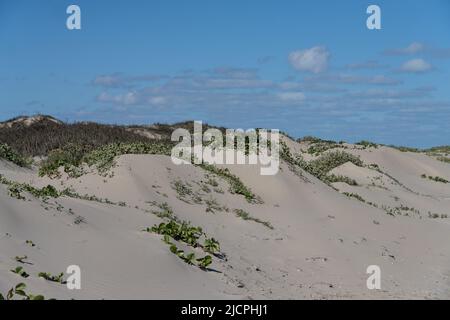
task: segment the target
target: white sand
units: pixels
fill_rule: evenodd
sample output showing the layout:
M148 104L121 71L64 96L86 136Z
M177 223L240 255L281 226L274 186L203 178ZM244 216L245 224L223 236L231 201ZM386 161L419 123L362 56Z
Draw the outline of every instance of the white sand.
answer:
M125 207L64 197L50 200L48 204L27 194L27 202L10 197L6 186L0 184L0 292L4 293L16 283L26 282L28 292L43 294L48 298L127 299L305 299L379 299L383 298L398 299L450 298L450 219L429 219L428 212L450 215L450 184L443 184L421 178L422 173L450 179L450 166L425 155L400 152L389 148L347 151L359 155L366 164L377 163L386 175L367 168L360 168L348 163L332 171L357 180L358 187L336 182L337 191L305 172L304 179L293 173L284 162L277 176L260 176L258 168L250 166L228 166L232 171L263 200L264 204L249 204L243 196L229 193L227 181L215 177L224 193L202 191L199 182L207 180L205 171L195 166L174 166L168 156L129 155L118 158L113 177L106 178L92 172L74 180L64 176L60 179L39 178L36 171L22 169L4 161L0 161L0 174L12 180L29 183L40 187L51 184L58 188L72 187L80 194L94 195L115 202L125 201ZM188 265L169 251L168 245L161 241L161 236L140 231L145 227L160 223L161 219L146 211L156 210L150 201L167 202L179 219L190 221L218 240L228 260L214 259L210 272ZM82 290L69 291L64 285L52 283L37 277L38 272L60 273L73 263L82 269ZM382 270L382 290L367 290L366 285L366 267L377 264ZM198 205L189 196L182 202L171 185L178 180L188 184L204 200ZM234 214L232 209L243 209L253 217L272 223L273 230L253 221L245 221ZM389 216L384 209L401 206L413 208L408 216ZM226 206L228 211L206 212L205 200L214 200L221 206ZM31 276L24 280L9 270L20 264ZM348 197L339 192L356 193L379 208ZM13 257L27 255L32 265L22 265ZM289 145L300 152L301 146L290 140ZM25 244L25 240L33 240L35 248ZM204 255L201 249L191 249L200 256ZM76 223L82 216L84 223Z

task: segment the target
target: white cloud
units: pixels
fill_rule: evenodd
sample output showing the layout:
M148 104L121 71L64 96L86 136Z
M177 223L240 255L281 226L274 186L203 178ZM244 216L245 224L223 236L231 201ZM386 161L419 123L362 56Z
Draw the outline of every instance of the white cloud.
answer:
M416 42L414 42L405 48L401 48L396 50L398 53L403 54L415 54L424 50L424 46L422 43Z
M391 55L399 55L397 56L406 55L411 55L420 54L423 56L427 56L442 59L446 59L450 58L450 48L436 47L432 46L428 44L426 45L422 43L418 42L412 42L408 47L390 49L386 50L384 54Z
M281 92L283 93L278 93L278 95L279 99L285 102L302 102L305 100L305 96L304 93L300 92Z
M404 72L419 73L423 73L431 70L432 68L431 64L422 59L413 59L406 62L401 66L400 70Z
M93 82L94 85L109 87L116 87L121 85L122 84L122 80L120 76L116 74L112 75L101 75L96 77Z
M401 48L397 48L386 50L385 53L389 55L411 55L420 53L425 51L426 48L425 45L419 42L414 42L409 45L409 46Z
M167 101L168 100L164 97L158 96L156 97L150 97L148 100L149 103L153 105L164 105Z
M317 46L309 49L294 51L289 54L289 61L293 67L297 70L304 71L309 71L314 73L318 73L322 72L326 70L328 66L328 62L330 55L329 51L324 47Z
M165 79L165 76L159 75L147 75L129 76L119 73L115 73L107 75L100 75L95 78L92 82L93 85L106 88L132 88L135 84L139 83L152 82L156 82Z
M403 49L404 52L408 54L414 54L424 50L424 46L423 44L418 42L414 42L407 47Z
M139 101L138 93L133 91L134 92L128 92L124 94L112 95L107 94L109 93L104 92L100 93L97 97L97 101L101 102L112 103L113 103L126 106L133 105L137 104Z

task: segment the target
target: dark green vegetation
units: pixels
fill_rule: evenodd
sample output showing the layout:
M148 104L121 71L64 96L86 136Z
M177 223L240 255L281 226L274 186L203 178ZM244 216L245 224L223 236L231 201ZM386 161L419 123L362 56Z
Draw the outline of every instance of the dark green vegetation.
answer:
M40 189L25 183L19 183L11 181L7 179L0 174L0 183L8 186L9 196L22 200L25 200L23 193L28 193L37 198L40 198L45 200L49 198L56 198L60 196L60 194L53 186L49 185Z
M64 284L67 282L62 278L64 277L64 273L61 272L60 274L56 275L52 275L49 273L40 272L38 275L38 277L40 277L48 281L54 282L62 284Z
M208 164L201 164L200 167L225 179L229 182L230 186L230 192L232 193L239 194L244 196L248 202L253 203L262 203L262 200L257 197L249 188L244 185L242 181L238 177L234 175L226 168L225 169L216 167L212 165Z
M22 277L23 278L28 278L29 276L29 274L22 268L24 267L19 266L14 269L10 270L12 272Z
M156 233L164 236L165 235L169 236L177 241L183 242L193 247L198 247L198 240L203 234L202 227L195 227L191 226L188 222L183 222L180 224L174 221L171 221L167 223L163 223L156 225L151 228L147 228L146 231Z
M38 115L39 120L27 125L26 121L16 122L17 119L29 117L19 117L0 123L0 143L7 144L17 153L27 157L48 155L50 151L64 148L69 144L75 145L86 151L90 151L102 146L115 143L122 143L126 144L142 142L149 142L157 140L163 140L170 141L171 134L177 128L183 128L193 133L193 122L189 121L172 124L156 124L149 126L132 126L110 125L89 122L67 123L62 122L50 116ZM213 127L203 123L202 127L204 131ZM224 132L226 128L220 128L214 127Z
M312 155L317 156L328 150L338 148L343 148L343 146L338 144L334 142L324 141L320 141L322 142L317 142L310 145L307 150L307 153Z
M344 192L343 194L347 196L347 197L354 198L364 203L366 202L365 199L363 199L360 195L353 193Z
M297 166L326 183L338 182L346 182L352 185L356 185L356 181L341 176L329 175L329 172L333 169L338 167L348 162L350 162L357 166L363 166L364 164L360 158L344 151L339 150L335 150L325 153L316 159L309 161L310 162L305 161L301 155L293 155L286 143L282 142L281 143L280 157L291 166Z
M422 174L421 177L425 179L428 179L432 181L443 183L447 184L448 183L450 182L444 178L437 176L427 176L426 174Z
M169 205L167 202L159 203L158 203L154 201L150 202L146 202L153 206L157 207L160 210L151 210L150 212L160 218L163 219L165 218L171 220L178 221L178 219L174 214L173 210Z
M365 149L370 148L377 148L380 146L377 144L369 141L363 140L354 144L361 146Z
M0 292L0 300L45 300L45 297L41 295L33 295L25 292L27 286L23 283L19 283L14 287L10 289L6 295L7 296L3 296Z
M335 151L324 154L320 158L310 161L307 166L308 172L317 177L321 180L327 181L328 174L331 170L340 166L348 162L350 162L357 166L363 166L362 160L358 157L346 152L342 151Z
M29 125L22 123L18 123L11 126L0 127L0 142L8 145L16 152L26 157L39 156L44 156L48 155L50 151L63 148L70 144L81 146L85 150L91 150L104 145L121 142L125 143L142 142L148 141L149 139L133 132L122 126L105 125L93 123L79 123L69 124L60 122L51 117L45 116L42 120Z
M205 252L215 255L220 252L220 245L218 241L213 238L208 238L201 228L192 226L187 222L178 223L178 222L172 220L167 223L161 223L150 228L146 228L145 231L158 234L163 236L163 241L170 246L170 251L189 265L196 265L203 270L207 270L207 268L212 262L212 257L209 255L199 258L196 257L194 252L186 253L182 250L178 249L177 245L172 242L172 240L182 243L194 248L200 248ZM205 238L203 246L199 241L200 237L204 237Z
M340 175L336 175L332 174L327 176L327 180L331 183L342 182L352 186L358 186L358 184L355 180L350 178L346 176Z
M31 162L15 151L8 145L4 143L0 143L0 159L4 159L9 161L19 166L24 167L28 166Z
M84 147L70 144L60 149L54 150L50 153L48 158L42 165L40 169L40 175L46 175L53 176L58 174L58 168L63 167L66 173L73 177L81 176L83 172L80 166L84 163L89 166L95 166L100 174L106 174L114 165L114 158L120 155L131 154L157 154L170 155L173 144L167 141L154 141L152 142L120 143L113 143L99 147L90 151Z
M244 220L248 221L252 221L263 225L264 226L272 230L274 229L270 222L266 221L263 221L258 218L253 217L247 212L241 209L235 209L234 212L235 213L237 217L239 217Z

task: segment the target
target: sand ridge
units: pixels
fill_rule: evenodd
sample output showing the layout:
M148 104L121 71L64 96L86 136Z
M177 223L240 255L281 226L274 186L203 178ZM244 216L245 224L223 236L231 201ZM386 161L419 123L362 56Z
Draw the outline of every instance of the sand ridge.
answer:
M327 184L301 169L296 174L287 163L282 162L280 172L274 176L261 176L257 167L233 165L227 168L261 199L261 203L249 203L242 195L230 193L228 181L197 166L175 166L167 156L149 155L125 155L120 157L109 175L103 176L93 171L78 178L70 178L64 174L59 178L39 177L36 170L23 169L5 161L0 161L0 174L8 179L41 187L50 184L61 191L67 187L80 196L91 196L90 200L65 196L44 201L27 194L25 201L10 197L7 186L0 184L0 292L4 292L19 282L26 282L28 291L55 298L124 299L312 299L449 298L450 252L450 220L443 216L450 213L450 186L421 178L424 173L450 179L450 167L428 156L402 152L386 147L361 149L348 144L345 151L360 156L365 164L378 164L377 171L372 167L360 167L347 163L334 169L332 173L354 179L358 184L353 186L343 182ZM222 257L214 257L209 271L187 264L172 253L159 235L141 231L166 220L157 215L169 211L179 221L189 221L220 242ZM68 290L64 285L47 281L37 276L39 272L60 273L70 264L80 265L82 272L82 290ZM382 271L382 290L368 290L366 286L366 268L370 265L379 265ZM293 152L304 152L308 146L286 139ZM24 280L9 270L21 265L30 276ZM177 242L178 247L200 256L205 253L199 248L193 248ZM15 256L27 256L26 265L16 261ZM430 218L429 213L440 214L439 218ZM359 195L363 201L349 194ZM35 246L26 244L31 239Z

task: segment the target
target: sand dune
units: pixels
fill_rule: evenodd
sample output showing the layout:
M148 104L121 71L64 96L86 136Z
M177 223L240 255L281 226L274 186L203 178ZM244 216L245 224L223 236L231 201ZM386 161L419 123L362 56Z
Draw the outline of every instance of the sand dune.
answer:
M313 299L450 298L450 221L446 215L450 215L450 185L423 178L422 174L450 179L450 166L424 154L407 153L386 147L362 149L348 143L346 151L361 157L365 166L357 166L348 162L329 172L355 180L357 185L339 182L328 185L305 171L282 162L280 172L274 176L261 176L257 167L231 165L228 169L259 197L261 203L249 203L243 195L230 193L227 179L191 165L175 166L169 157L160 155L124 155L116 159L116 165L106 177L93 170L77 178L70 178L64 173L58 178L39 177L36 169L22 169L6 161L0 161L0 174L7 179L41 188L49 184L61 191L69 187L73 195L43 200L25 192L25 200L10 197L7 185L0 185L0 292L5 292L19 282L26 282L29 292L43 294L48 298L129 299ZM201 226L205 234L219 240L222 256L214 256L212 264L205 270L186 263L171 252L161 236L141 230L162 222L161 212L168 212L179 221L189 221L194 226ZM65 285L47 281L37 276L39 272L60 273L72 264L80 266L82 271L82 290L68 290ZM366 267L377 264L382 270L382 290L368 290L366 286ZM293 153L302 151L306 160L315 158L305 152L307 145L286 139ZM202 257L203 249L189 247L180 242L178 247ZM30 276L24 279L9 270L21 265ZM27 256L25 265L15 260L15 256Z

